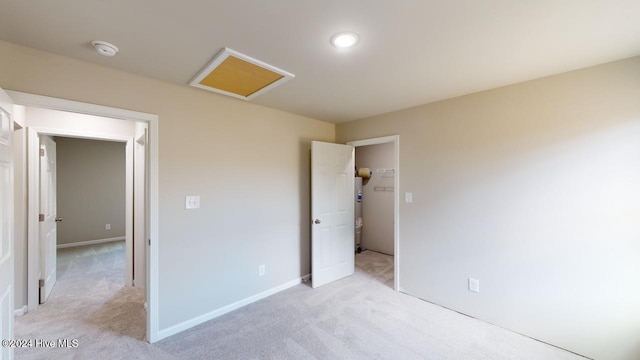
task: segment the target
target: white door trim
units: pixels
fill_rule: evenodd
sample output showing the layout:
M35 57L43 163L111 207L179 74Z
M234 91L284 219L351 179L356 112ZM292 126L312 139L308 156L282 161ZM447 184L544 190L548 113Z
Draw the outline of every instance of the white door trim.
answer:
M68 100L12 91L7 91L17 105L29 106L84 114L140 122L148 123L149 139L148 149L149 153L149 235L149 240L152 245L148 247L147 282L146 287L147 297L147 340L151 343L158 341L158 248L159 240L158 203L159 199L158 184L158 116L151 114ZM104 139L105 135L97 133L83 132L79 131L74 133L65 132L64 135L98 139ZM29 142L37 139L37 131L29 131ZM131 150L133 138L121 138L120 141L127 141L127 148ZM43 133L49 133L54 130L42 128ZM29 233L29 240L34 234ZM29 258L30 264L33 259ZM31 206L32 199L29 200Z
M156 123L157 127L158 116L157 115L93 104L85 103L69 100L50 97L26 93L8 90L6 91L14 101L16 105L30 106L47 109L64 111L119 119L140 122Z
M38 215L39 211L40 191L39 182L27 175L27 212L26 221L27 225L27 285L27 307L28 311L35 310L39 303L39 289L38 280L41 276L39 269L40 260ZM27 167L27 174L39 174L39 138L36 131L27 127L27 151L26 155Z
M399 168L400 163L399 154L399 135L388 136L347 142L347 145L351 145L355 147L389 143L394 143L394 167L395 171L394 186L394 291L400 291L400 254L399 244L400 242L400 225L399 218L400 196L400 190L399 186L400 182L400 172Z
M134 277L133 285L142 289L146 286L145 273L146 266L147 230L147 223L146 214L148 210L146 207L146 147L146 138L147 130L144 128L142 134L134 140L134 175L133 179L134 203L134 214L133 218L134 222L133 247L133 258L134 267L133 271Z
M7 123L2 120L2 115L0 115L0 137L6 136L6 140L0 140L2 149L0 156L1 165L8 174L8 178L3 176L3 180L0 180L0 208L2 227L0 235L0 336L4 344L0 349L0 360L10 360L14 358L14 348L5 346L5 340L14 338L14 297L15 293L14 280L14 260L15 256L14 241L14 163L13 153L14 119L16 112L11 98L0 88L0 110L5 112Z

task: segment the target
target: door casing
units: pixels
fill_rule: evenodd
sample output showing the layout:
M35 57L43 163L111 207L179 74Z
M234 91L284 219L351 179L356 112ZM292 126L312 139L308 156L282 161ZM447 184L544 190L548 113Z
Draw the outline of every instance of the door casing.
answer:
M147 303L147 340L152 343L158 340L158 230L159 225L158 216L158 116L151 114L49 97L12 91L7 91L16 105L35 107L131 121L147 123L149 135L148 151L149 155L148 203L149 209L148 235L149 239L148 254L146 285L145 287ZM127 161L132 163L133 157L133 138L108 136L98 132L93 133L85 131L59 131L43 128L30 128L27 135L28 147L37 142L39 133L49 135L67 136L102 140L121 141L127 143ZM37 194L37 187L29 176L29 184L28 223L37 222L37 204L39 197L31 194ZM38 238L37 226L29 225L28 236L29 247L36 245L31 242ZM33 275L29 264L28 307L32 311L32 292L38 290L32 288L31 280ZM31 166L38 162L33 157L37 156L37 152L29 150L27 155L29 166L28 171L32 174L35 169ZM132 215L133 198L127 198L127 219L131 219ZM35 264L37 260L30 250L27 263ZM132 190L133 185L132 176L127 176L127 187ZM127 236L132 237L132 226L127 226ZM128 279L129 285L132 279Z
M394 143L394 163L395 174L394 181L394 291L403 291L400 285L400 266L399 266L401 258L400 253L400 223L399 219L400 205L400 169L399 146L400 140L398 134L389 136L365 139L347 142L347 144L356 147L389 143Z
M13 347L4 346L4 339L13 339L14 303L14 243L13 239L14 233L14 206L13 141L14 125L13 120L15 112L12 100L0 88L0 146L0 244L0 337L3 341L3 345L0 349L0 359L9 360L13 358Z

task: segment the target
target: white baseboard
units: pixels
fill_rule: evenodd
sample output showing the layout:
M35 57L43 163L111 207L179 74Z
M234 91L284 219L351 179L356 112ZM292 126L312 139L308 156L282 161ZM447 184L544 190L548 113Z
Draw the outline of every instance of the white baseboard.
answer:
M28 309L26 304L22 308L14 310L14 313L16 317L22 316L26 314Z
M159 331L157 341L178 333L228 313L255 302L302 283L305 278L308 281L310 274L301 277L249 297L223 307L170 327Z
M99 244L104 243L120 241L124 241L126 237L122 236L121 237L117 237L101 239L85 241L71 243L63 244L58 244L57 247L58 249L62 248L66 248L83 246Z

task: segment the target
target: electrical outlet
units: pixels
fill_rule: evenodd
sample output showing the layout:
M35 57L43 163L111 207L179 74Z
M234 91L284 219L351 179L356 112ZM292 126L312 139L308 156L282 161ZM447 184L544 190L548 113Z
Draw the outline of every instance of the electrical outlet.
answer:
M471 278L470 279L469 277L468 282L469 291L479 293L479 280Z
M412 203L413 201L412 192L405 192L405 203Z
M260 265L259 268L259 276L261 277L265 275L265 265Z
M111 230L111 224L106 224L105 226L105 230Z
M185 201L185 209L196 209L200 208L200 196L186 196Z

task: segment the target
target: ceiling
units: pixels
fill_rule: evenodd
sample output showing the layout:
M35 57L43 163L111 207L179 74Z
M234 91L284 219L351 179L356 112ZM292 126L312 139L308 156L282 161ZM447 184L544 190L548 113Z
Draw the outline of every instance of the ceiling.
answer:
M0 39L11 42L187 86L188 82L225 46L295 74L296 78L255 99L251 102L334 123L343 122L620 59L640 55L640 1L636 0L393 0L54 0L6 0L1 3ZM328 41L338 31L354 31L360 35L360 43L352 49L336 49ZM92 40L106 40L120 47L118 55L112 58L101 56L89 45Z

